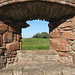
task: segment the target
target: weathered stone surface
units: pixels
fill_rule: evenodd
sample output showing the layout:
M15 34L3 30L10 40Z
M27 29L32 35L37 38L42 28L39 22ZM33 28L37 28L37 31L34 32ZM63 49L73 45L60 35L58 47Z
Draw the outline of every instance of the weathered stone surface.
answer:
M2 46L2 34L0 34L0 46Z
M62 23L62 24L58 26L58 29L62 28L71 27L71 22L66 22Z
M9 32L5 32L3 35L3 41L6 42L12 42L13 40L13 33Z
M61 57L60 63L63 59L63 63L70 63L66 61L70 60L69 59L68 57L71 56L72 58L73 53L70 53L69 52L67 57L66 50L68 52L70 49L71 51L72 52L74 50L75 46L71 44L71 40L73 42L75 39L73 32L75 32L75 16L72 20L71 18L74 16L68 16L70 15L74 15L75 13L75 1L73 0L65 0L67 1L61 0L50 0L50 3L49 0L40 0L38 1L34 0L34 3L33 0L26 0L28 2L25 2L25 0L11 0L12 1L6 0L0 0L0 6L4 6L3 7L0 8L1 19L0 17L0 19L6 23L7 23L9 24L9 28L8 25L7 25L2 22L0 22L0 30L1 32L0 33L3 35L3 46L5 46L7 42L8 43L10 44L5 47L8 49L3 52L5 53L0 52L0 56L1 54L4 55L4 53L6 58L11 58L13 60L14 60L16 56L16 52L11 52L18 49L19 49L19 45L15 44L16 43L11 44L10 42L13 42L14 39L14 42L18 42L20 41L20 44L21 42L22 41L17 34L21 34L21 28L25 28L29 26L29 25L25 23L28 20L43 19L41 20L45 19L46 21L53 22L53 24L49 25L50 29L49 29L51 33L50 36L51 40L50 45L51 48L55 50L59 50L58 52L56 51L57 52L51 51L38 51L40 52L36 51L27 51L28 57L26 57L25 62L28 63L32 62L32 60L40 62L45 60L47 63L47 61L51 62L53 60L57 60L58 56L64 57L62 59ZM60 71L60 73L56 73L59 71L52 71L52 73L47 73L49 74L56 75L56 74L58 75L63 72ZM53 39L54 38L62 38L60 39ZM22 46L21 45L21 44L20 45L20 50ZM56 29L58 31L53 31ZM66 53L61 53L63 51ZM13 73L16 74L20 74L18 73ZM73 4L72 6L71 8L71 4ZM61 24L60 26L57 24ZM72 63L72 59L71 57L71 61ZM31 73L27 73L31 75ZM37 74L37 72L34 73L35 74ZM68 5L68 6L66 5L67 3ZM69 20L66 19L70 18L69 19ZM11 51L10 52L10 53L7 52ZM13 62L11 60L9 61ZM48 74L46 73L45 73L46 75ZM11 2L11 7L10 5ZM66 31L68 32L63 32ZM15 34L14 36L12 35ZM66 40L61 40L64 39ZM69 40L70 42L67 41ZM58 54L59 51L59 56ZM7 5L5 6L3 5ZM58 25L58 29L57 27ZM7 32L8 30L8 34ZM1 39L2 36L0 38ZM32 73L33 75L33 71ZM31 1L33 2L30 2ZM46 2L43 2L44 1ZM24 3L21 3L22 2ZM63 4L65 5L62 5ZM8 9L10 10L7 10ZM8 20L9 19L11 20ZM1 42L2 40L0 41Z
M50 33L50 37L55 38L59 38L60 36L59 31L54 31Z
M12 43L6 44L6 47L7 51L12 51L21 49L20 48L20 43L19 42L16 42Z
M8 27L8 25L4 24L0 24L0 31L6 31Z
M11 52L12 55L16 55L18 53L14 51L15 52Z
M67 54L63 52L59 52L59 56L62 57L66 57L67 55Z
M75 53L73 56L73 64L75 64Z
M66 39L70 39L74 40L75 39L74 36L73 32L69 31L65 31L67 32L63 32L63 38Z
M54 50L38 50L40 51L36 50L28 50L22 51L22 50L19 52L24 53L32 54L43 55L57 55L57 52Z
M63 30L67 31L74 30L72 28L63 28Z
M75 42L73 43L71 48L75 51Z
M6 67L6 58L4 56L0 56L0 69L4 67Z
M65 40L61 39L50 39L50 48L56 50L63 51L67 51L67 44Z

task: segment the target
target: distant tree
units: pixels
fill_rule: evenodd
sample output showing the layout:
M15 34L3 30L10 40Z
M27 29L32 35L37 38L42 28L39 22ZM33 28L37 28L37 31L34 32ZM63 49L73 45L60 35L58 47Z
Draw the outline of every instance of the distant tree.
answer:
M35 36L34 34L32 38L49 38L49 34L47 32L43 32L40 34L41 33L36 33Z
M36 33L35 36L34 34L32 38L40 38L41 36L41 34L40 33Z
M46 32L42 32L41 34L41 38L49 38L49 34Z

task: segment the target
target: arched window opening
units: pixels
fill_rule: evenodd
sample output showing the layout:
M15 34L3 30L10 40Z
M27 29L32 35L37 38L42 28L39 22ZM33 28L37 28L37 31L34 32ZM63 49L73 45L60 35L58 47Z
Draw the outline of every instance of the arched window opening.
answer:
M41 50L48 49L49 49L49 32L48 23L50 23L44 20L43 21L41 20L34 20L33 21L29 21L25 22L27 23L31 26L27 28L22 28L22 50L38 50L43 49Z

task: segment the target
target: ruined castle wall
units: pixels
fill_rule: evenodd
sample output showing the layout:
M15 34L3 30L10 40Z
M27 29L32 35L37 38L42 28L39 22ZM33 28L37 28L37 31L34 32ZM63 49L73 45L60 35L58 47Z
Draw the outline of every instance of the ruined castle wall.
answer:
M20 50L20 45L21 37L20 28L19 30L18 26L14 25L15 26L9 25L4 24L1 20L0 25L0 68L7 66L9 64L16 62L17 62L17 59L15 58L17 54L16 50ZM7 62L7 65L6 64Z
M67 20L56 28L51 32L50 33L49 37L50 35L50 49L56 50L58 52L59 56L59 61L63 63L70 63L68 62L73 63L75 64L75 54L74 56L75 52L75 17L71 18L73 19L69 19ZM73 57L74 57L74 58L73 59ZM74 61L73 62L73 60L74 60Z
M50 50L52 50L54 51L49 51L49 50L47 51L42 50L38 51L25 51L25 53L23 57L22 53L22 52L17 54L17 50L20 50L21 48L21 39L22 41L21 33L21 29L24 25L22 26L21 24L19 27L18 23L16 26L16 24L12 24L8 25L4 24L1 20L0 23L0 68L2 68L6 66L8 66L16 62L18 62L18 60L21 61L21 59L19 57L23 58L24 57L25 61L26 62L30 61L31 62L39 62L39 61L43 63L48 61L49 59L50 61L48 62L51 62L51 60L56 60L57 61L61 63L71 64L75 64L75 17L71 18L73 19L69 19L67 20L63 23L53 30L51 30L53 26L51 24L49 25L50 33L49 35L50 39L49 38L50 42ZM21 54L22 56L18 55ZM46 59L47 58L47 61ZM33 60L34 58L34 61Z

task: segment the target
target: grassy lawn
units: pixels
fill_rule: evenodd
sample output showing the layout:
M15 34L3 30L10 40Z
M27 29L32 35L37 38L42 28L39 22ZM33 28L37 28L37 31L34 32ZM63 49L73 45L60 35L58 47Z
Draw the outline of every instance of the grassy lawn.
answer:
M49 39L37 38L24 38L26 39L22 39L22 50L39 50L44 49L42 50L46 49L49 49Z

